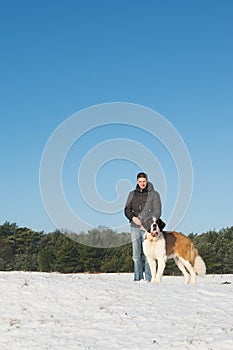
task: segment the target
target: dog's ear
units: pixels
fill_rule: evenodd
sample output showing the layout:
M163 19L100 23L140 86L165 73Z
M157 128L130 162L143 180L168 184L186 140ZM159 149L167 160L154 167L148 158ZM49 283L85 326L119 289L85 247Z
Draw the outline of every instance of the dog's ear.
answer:
M159 227L160 230L164 230L163 229L166 225L167 224L163 222L162 219L158 219L156 222Z
M152 223L152 219L153 218L149 217L145 219L144 219L142 223L144 228L145 228L149 233L150 229Z

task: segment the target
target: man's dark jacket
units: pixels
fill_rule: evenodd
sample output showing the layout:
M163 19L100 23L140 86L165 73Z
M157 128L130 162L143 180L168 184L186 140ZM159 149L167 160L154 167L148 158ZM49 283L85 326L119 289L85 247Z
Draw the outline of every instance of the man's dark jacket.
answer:
M149 181L145 189L141 190L138 184L136 187L136 189L130 192L124 209L125 215L130 221L131 225L136 226L132 221L132 219L134 216L138 217L143 220L151 216L158 218L160 218L161 214L161 202L159 192L155 191L153 186Z

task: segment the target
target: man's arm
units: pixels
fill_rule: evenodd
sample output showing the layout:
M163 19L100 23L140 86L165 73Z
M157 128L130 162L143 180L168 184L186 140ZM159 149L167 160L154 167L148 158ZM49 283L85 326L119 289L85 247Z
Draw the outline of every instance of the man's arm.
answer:
M161 217L162 211L162 206L160 196L158 192L156 191L154 191L153 208L154 215L157 219Z
M134 213L132 213L132 208L131 204L133 197L133 192L130 192L128 196L126 204L124 210L125 215L129 220L131 222L134 216Z

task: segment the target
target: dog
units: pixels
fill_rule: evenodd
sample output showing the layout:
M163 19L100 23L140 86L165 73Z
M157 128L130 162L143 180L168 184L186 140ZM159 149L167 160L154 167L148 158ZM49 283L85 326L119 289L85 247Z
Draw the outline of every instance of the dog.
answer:
M193 241L182 233L175 232L163 231L165 224L161 219L157 219L154 217L146 219L143 225L145 231L143 244L143 251L148 261L151 271L152 278L150 282L155 282L160 283L163 275L167 259L171 259L173 258L176 264L184 276L184 283L189 284L191 276L191 283L196 285L196 274L202 276L206 274L206 267L205 263L199 254L197 249L195 247Z

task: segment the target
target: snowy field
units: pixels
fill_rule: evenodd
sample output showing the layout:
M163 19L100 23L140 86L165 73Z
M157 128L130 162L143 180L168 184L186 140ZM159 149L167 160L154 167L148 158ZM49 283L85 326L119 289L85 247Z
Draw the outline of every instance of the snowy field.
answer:
M165 276L161 285L143 282L133 282L133 274L70 274L15 272L0 272L0 350L33 350L38 349L63 350L81 349L112 350L116 349L129 350L141 349L146 350L181 349L216 350L233 349L233 275L222 276L218 275L199 278L196 286L184 286L182 277L175 277Z

